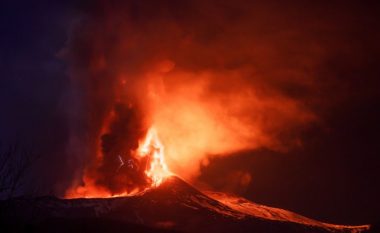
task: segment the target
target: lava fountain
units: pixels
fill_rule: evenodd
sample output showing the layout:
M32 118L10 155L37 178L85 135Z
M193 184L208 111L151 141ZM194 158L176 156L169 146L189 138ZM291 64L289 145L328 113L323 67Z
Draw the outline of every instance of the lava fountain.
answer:
M160 140L156 129L153 126L148 129L144 139L139 141L138 148L126 154L121 154L117 155L118 161L117 169L112 169L111 172L112 172L111 176L119 186L126 185L118 190L104 184L104 173L101 172L104 161L110 161L104 157L108 155L104 152L99 156L96 166L88 167L83 177L83 183L68 190L65 197L68 198L91 198L98 197L107 198L111 197L132 195L138 192L157 187L168 177L172 174L169 170L165 160L164 147Z
M147 170L145 170L145 174L151 179L151 184L154 188L160 185L164 179L170 175L168 168L165 162L164 153L164 148L158 137L157 132L154 127L151 127L148 132L145 139L141 145L139 146L138 151L139 156L143 157L148 156L150 161Z

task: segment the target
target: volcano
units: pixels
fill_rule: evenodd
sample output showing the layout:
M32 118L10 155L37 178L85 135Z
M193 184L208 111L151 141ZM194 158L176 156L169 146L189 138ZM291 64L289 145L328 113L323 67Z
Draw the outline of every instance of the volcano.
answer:
M53 197L24 198L16 198L0 202L2 232L6 229L10 232L279 232L283 233L296 232L320 233L325 232L369 232L369 225L357 226L350 226L336 225L319 222L288 211L257 204L243 198L223 193L213 192L202 192L176 176L170 176L160 186L144 191L132 196L108 198L97 198L61 199Z

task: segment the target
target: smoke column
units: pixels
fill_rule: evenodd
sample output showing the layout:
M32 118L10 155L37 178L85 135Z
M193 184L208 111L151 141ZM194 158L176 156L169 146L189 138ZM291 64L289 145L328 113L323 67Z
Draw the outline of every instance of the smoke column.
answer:
M206 166L210 157L221 156L238 151L264 147L282 151L302 145L297 133L311 122L318 120L311 107L314 101L309 95L317 86L313 73L326 52L313 37L318 31L319 25L298 23L292 16L293 12L288 9L289 14L284 14L272 4L254 4L243 0L240 5L205 1L183 1L179 2L161 1L96 1L88 10L86 15L72 30L70 41L64 53L65 59L69 62L74 94L82 100L73 107L77 113L72 118L71 140L68 149L82 165L77 171L74 187L85 185L100 186L107 192L116 193L129 192L147 183L141 169L147 161L137 161L133 154L150 126L154 126L164 145L166 160L171 171L189 180L196 178L201 164ZM122 171L122 175L117 174L120 156L135 165L134 172ZM274 13L270 16L264 13L269 10ZM310 43L298 43L301 39Z

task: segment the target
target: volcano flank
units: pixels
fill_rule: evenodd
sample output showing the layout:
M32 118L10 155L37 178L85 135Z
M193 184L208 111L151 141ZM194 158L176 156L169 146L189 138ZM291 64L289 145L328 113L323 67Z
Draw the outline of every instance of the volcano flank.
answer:
M170 176L160 186L144 191L132 196L108 198L74 199L60 199L53 197L25 198L16 198L0 202L1 225L9 232L137 232L279 232L283 233L292 232L306 232L310 233L323 232L366 232L370 229L369 225L357 226L350 226L336 225L319 222L285 210L260 205L242 198L222 193L200 191L176 176Z

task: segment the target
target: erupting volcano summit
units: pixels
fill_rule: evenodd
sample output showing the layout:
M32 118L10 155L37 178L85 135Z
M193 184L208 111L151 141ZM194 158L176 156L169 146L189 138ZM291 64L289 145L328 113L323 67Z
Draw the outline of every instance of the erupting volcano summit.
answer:
M171 174L165 161L164 148L159 138L155 127L150 127L144 139L139 142L138 148L122 155L117 155L120 164L114 164L113 170L114 174L109 174L113 180L116 176L116 181L121 183L117 185L128 184L124 189L122 188L116 192L111 189L107 190L106 187L96 181L92 178L88 176L92 173L86 174L85 183L81 186L70 189L65 196L68 198L78 198L82 197L86 198L91 197L107 197L128 195L154 187L157 187ZM104 164L104 160L110 159L102 156L108 156L110 155L103 150L103 154L100 155L100 164ZM139 176L140 181L136 182L136 176ZM96 172L101 167L96 167Z
M139 232L176 232L199 233L218 232L222 233L239 232L290 233L354 233L365 232L369 230L369 225L357 226L347 226L328 224L304 217L289 211L257 204L240 197L214 192L202 192L175 176L170 176L163 181L160 186L149 189L136 195L125 197L82 199L59 199L51 197L45 197L33 199L23 198L0 202L0 209L4 210L0 223L5 223L15 231L22 230L24 226L28 226L39 232L65 232L80 228L82 232L122 232L126 231ZM32 212L33 218L29 217Z

